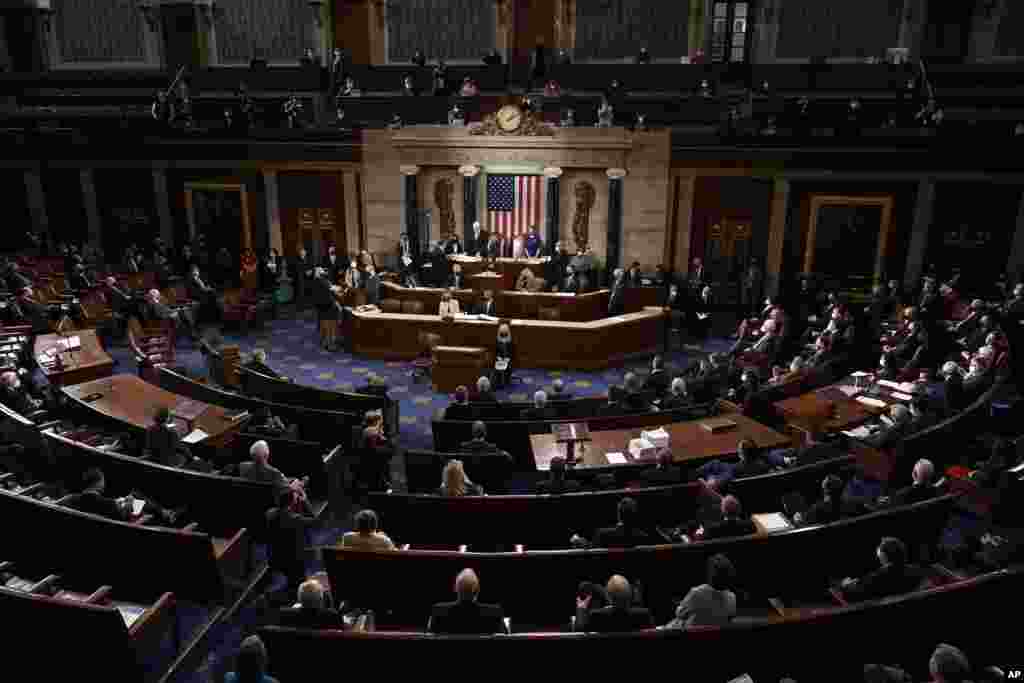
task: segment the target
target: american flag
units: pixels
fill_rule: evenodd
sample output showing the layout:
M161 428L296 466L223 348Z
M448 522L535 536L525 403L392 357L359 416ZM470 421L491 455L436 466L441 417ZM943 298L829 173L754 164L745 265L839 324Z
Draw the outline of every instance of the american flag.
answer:
M488 232L502 234L507 240L526 233L535 224L540 232L541 227L543 195L542 186L543 175L523 175L489 174L487 178L487 190Z

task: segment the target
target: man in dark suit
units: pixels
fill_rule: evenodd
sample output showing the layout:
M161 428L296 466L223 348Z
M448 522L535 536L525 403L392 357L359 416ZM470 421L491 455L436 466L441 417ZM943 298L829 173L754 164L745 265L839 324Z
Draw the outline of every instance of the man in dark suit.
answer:
M477 382L477 389L476 393L471 399L471 403L478 403L497 404L498 400L492 390L490 379L482 375Z
M655 467L647 469L641 473L640 479L646 486L664 486L678 484L686 480L686 469L673 464L673 454L670 448L660 450L657 456L657 463Z
M160 290L152 289L148 291L145 309L145 318L150 321L168 321L174 323L175 328L181 328L188 336L197 341L194 323L188 309L175 310L163 302Z
M613 527L607 527L596 530L590 546L600 548L631 548L657 542L651 535L639 527L639 514L637 501L630 497L626 497L619 501L617 512L618 516L618 524ZM586 545L585 541L578 536L574 536L572 540L574 545Z
M544 267L544 277L552 291L557 291L566 271L566 267L569 263L569 257L565 250L562 242L558 241L552 246L549 255L549 259Z
M239 477L253 481L271 483L279 490L287 489L295 492L297 504L301 506L304 514L311 514L312 511L305 493L305 484L304 480L290 479L278 469L269 464L270 450L268 443L264 439L254 443L250 448L251 461L240 463L239 468Z
M454 263L452 267L452 273L449 277L446 286L455 289L462 289L466 288L464 275L462 273L462 269L460 263Z
M847 578L842 581L839 591L848 602L873 600L914 591L923 581L924 573L918 566L908 563L908 555L906 546L900 539L885 536L881 541L876 553L882 567L858 579Z
M278 506L266 512L267 535L270 552L269 567L284 574L287 580L287 586L283 589L288 595L292 594L306 578L305 549L308 545L307 531L316 525L317 520L302 510L302 502L298 494L294 489L286 487L279 490L277 496Z
M563 293L578 294L580 291L580 284L578 279L572 266L566 266L565 275L562 281L559 291Z
M306 301L310 295L310 286L313 276L314 265L308 255L304 246L300 246L297 254L292 263L293 276L295 280L295 286L296 300L300 308L304 306Z
M73 509L119 521L127 521L136 518L134 510L136 497L133 493L120 498L109 497L105 492L105 477L102 471L97 468L89 468L83 475L84 488L82 492L73 496L66 504ZM184 512L167 510L150 500L144 500L140 516L153 515L160 525L174 526L183 521Z
M594 610L589 607L593 596L577 597L577 614L575 631L604 632L625 632L645 629L655 627L648 608L633 606L633 593L629 581L621 575L614 575L608 581L606 589L611 604Z
M536 494L548 494L553 495L577 492L581 490L581 485L577 480L566 478L566 461L564 457L560 456L554 456L549 463L549 478L538 482L535 487Z
M749 517L742 514L742 508L738 499L730 494L721 499L720 510L722 518L720 521L703 526L698 532L698 537L703 540L751 535L756 533L756 527Z
M625 392L622 396L619 402L623 409L624 413L632 414L649 412L657 410L652 404L648 395L644 390L642 379L633 373L627 373L624 378L624 386Z
M298 602L291 607L278 610L276 621L278 625L292 628L315 629L342 629L344 625L342 617L336 610L327 607L323 588L317 580L308 580L302 582L298 589Z
M23 416L27 416L43 408L43 402L30 394L26 385L22 382L18 372L12 370L4 372L0 380L0 402L15 412Z
M449 420L462 420L469 419L472 414L472 409L469 403L469 392L467 386L461 385L456 388L454 396L454 400L445 410L444 419Z
M935 469L933 463L926 459L920 459L915 464L912 471L912 484L893 493L888 497L879 501L894 506L901 506L910 505L926 501L935 497L939 492L935 485Z
M47 306L36 301L34 297L34 290L30 287L24 287L19 291L11 310L15 317L31 325L34 334L44 334L49 332L49 311Z
M328 247L328 252L320 266L327 272L327 277L330 283L337 283L339 275L345 270L346 266L345 260L341 256L337 254L336 248L333 244Z
M651 365L651 371L645 380L643 388L659 397L665 394L668 390L672 379L668 372L664 368L664 363L662 355L656 355L652 358Z
M427 60L422 50L417 49L414 54L411 61L415 66L420 67L425 67Z
M261 349L254 349L251 356L250 360L244 363L243 367L259 374L273 378L286 379L273 369L267 365L267 355L265 350Z
M170 410L165 406L158 409L154 415L153 424L147 428L145 449L149 454L151 461L170 467L183 467L189 458L187 448L183 446L179 435L172 425Z
M427 628L428 632L439 634L479 634L483 635L507 632L501 605L482 604L477 601L480 588L480 582L475 572L468 568L460 572L455 582L455 590L457 598L454 602L440 603L433 606Z
M670 391L660 402L659 407L661 411L665 411L682 409L694 406L694 401L692 397L689 393L686 379L682 377L677 377L672 380Z
M534 404L532 408L527 408L521 411L521 419L531 421L552 420L558 417L557 411L552 407L548 406L547 393L542 390L538 390L534 393L533 400Z
M573 392L564 391L564 382L559 378L552 383L552 394L548 396L548 403L573 400L574 396Z
M626 275L626 284L630 287L638 287L642 286L643 282L642 274L640 264L638 261L633 261Z
M842 499L842 495L845 484L837 475L829 474L822 482L822 498L806 509L801 511L796 511L793 515L794 522L799 525L825 524L837 521L847 514ZM799 498L799 494L794 494Z
M704 267L701 258L693 258L691 268L688 276L688 280L691 291L695 294L699 294L703 288L707 283Z
M473 438L460 444L458 451L468 453L501 453L502 451L494 444L487 441L487 431L485 422L478 420L473 422L471 429Z
M495 303L493 297L493 292L487 290L483 292L483 297L476 305L473 310L473 314L495 317L496 313Z
M626 275L621 268L613 271L613 278L611 290L609 298L609 306L608 313L609 317L624 314L624 292L626 285Z

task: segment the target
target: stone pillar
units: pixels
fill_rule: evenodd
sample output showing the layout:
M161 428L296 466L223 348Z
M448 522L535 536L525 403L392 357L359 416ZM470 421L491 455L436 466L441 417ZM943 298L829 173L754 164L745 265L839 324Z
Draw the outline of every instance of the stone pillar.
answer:
M365 236L359 221L359 204L360 194L358 190L360 181L359 171L345 169L342 173L344 212L345 211L344 219L346 242L346 247L350 252L367 248Z
M174 244L174 237L173 224L170 212L170 201L168 195L166 169L155 167L152 169L154 192L154 201L159 229L159 233L166 245L170 247Z
M1009 277L1009 283L1013 286L1024 279L1024 194L1022 194L1017 216L1014 237L1011 245L1009 259L1007 265L1007 273Z
M993 0L991 7L986 7L987 3L978 3L971 24L971 31L968 43L968 61L988 61L996 55L999 26L1007 10L1007 0Z
M328 44L329 38L326 28L330 14L328 3L323 0L308 0L310 12L310 22L309 26L310 44L315 56L319 58L322 65L329 66L331 51Z
M277 174L275 170L263 170L264 189L266 202L267 221L269 236L269 247L277 250L279 254L284 255L285 253L282 234L281 217L279 198L279 190Z
M925 15L927 11L926 0L904 0L897 42L897 47L907 48L911 59L917 56L920 52L921 29L924 25Z
M215 10L213 0L196 0L197 22L196 20L197 39L199 47L199 63L201 67L215 66L219 64L219 53L217 43L217 38Z
M693 212L695 201L696 176L691 175L678 178L679 183L677 209L674 228L676 232L675 252L673 256L673 272L677 272L684 278L689 268Z
M914 291L917 284L922 275L927 253L929 232L932 222L935 194L935 181L929 178L919 181L915 210L903 279L905 291ZM894 274L886 274L888 279L893 279Z
M84 208L86 215L88 242L94 246L102 248L102 235L92 168L84 168L79 171Z
M753 25L753 37L755 42L751 54L752 63L771 63L775 61L781 8L779 0L766 0L759 8L759 18Z
M36 168L25 170L25 182L28 207L33 227L42 237L44 244L52 246L53 242L50 232L44 191L42 186L40 169Z
M37 39L40 46L41 63L44 69L53 69L60 63L60 53L55 31L56 17L56 10L51 7L49 0L36 0L38 7Z
M623 179L627 173L625 169L619 168L611 168L606 171L609 182L609 191L606 252L605 266L608 273L620 266L622 245L623 187Z
M774 183L771 204L771 210L765 271L765 286L766 294L770 296L778 296L781 288L781 270L786 238L786 222L790 188L789 179L777 178Z
M471 165L464 165L459 168L459 172L463 177L463 215L464 229L463 244L467 247L474 238L473 224L478 220L478 195L480 167Z
M414 254L421 254L426 245L420 243L419 214L417 203L417 178L420 168L414 165L402 165L399 170L404 177L403 192L403 220L404 230L408 236L411 248Z
M163 67L163 58L162 39L160 29L160 10L155 0L148 0L148 2L140 2L136 7L142 20L143 30L143 52L145 61L148 66L155 68Z
M545 243L549 248L553 248L554 244L561 240L560 231L560 180L563 170L558 167L547 167L543 172L547 180L546 195L546 228Z

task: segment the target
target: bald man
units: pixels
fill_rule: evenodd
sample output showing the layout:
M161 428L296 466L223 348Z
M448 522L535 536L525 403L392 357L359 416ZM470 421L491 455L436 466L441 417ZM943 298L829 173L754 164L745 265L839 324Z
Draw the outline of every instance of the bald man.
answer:
M434 605L427 629L430 633L445 634L494 634L507 632L502 606L478 603L480 584L478 576L472 569L467 568L461 571L455 581L454 587L457 598L454 602L441 603Z
M650 613L647 608L634 605L632 588L628 580L620 575L613 575L607 582L606 590L610 603L606 606L591 610L590 607L593 595L577 596L577 613L575 631L598 632L623 632L653 628L654 624Z

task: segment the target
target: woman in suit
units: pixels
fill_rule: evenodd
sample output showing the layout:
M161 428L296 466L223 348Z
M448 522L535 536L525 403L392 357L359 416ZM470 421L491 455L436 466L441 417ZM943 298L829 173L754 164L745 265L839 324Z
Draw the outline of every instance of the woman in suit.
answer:
M438 495L451 497L472 496L484 495L483 489L469 480L465 473L462 461L453 459L448 461L444 467L442 483L438 490Z
M315 272L315 305L317 310L320 334L320 340L321 348L329 351L337 348L337 328L340 315L340 307L335 297L336 293L341 293L341 287L332 284L327 275L327 271L323 268L317 268Z
M502 387L508 384L511 377L514 348L510 328L507 323L503 323L499 325L496 343L495 356L495 383L498 387Z

